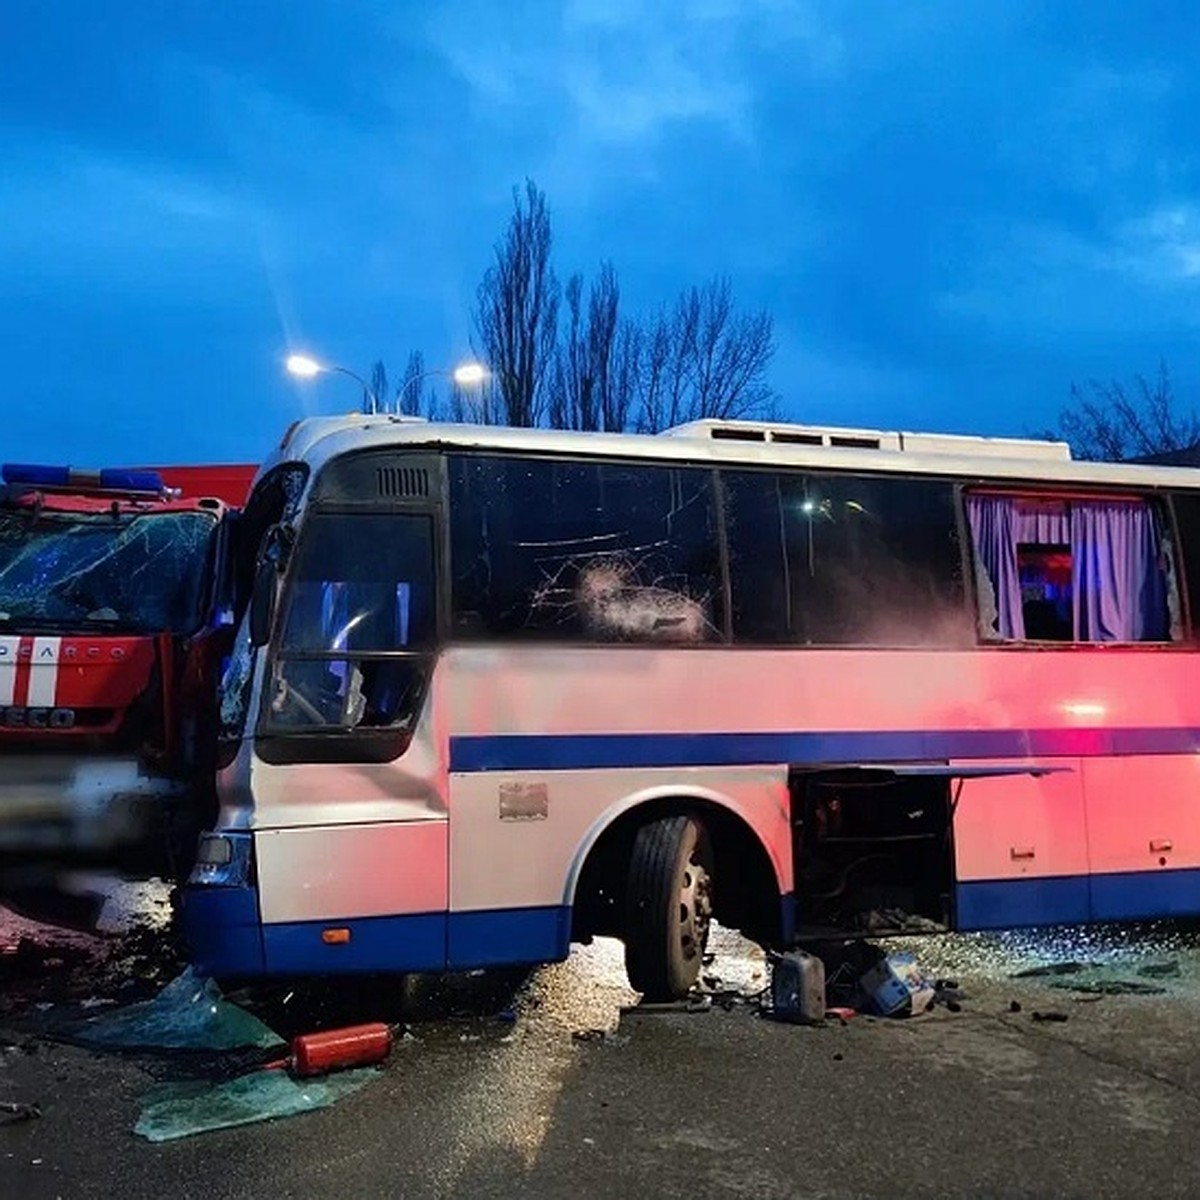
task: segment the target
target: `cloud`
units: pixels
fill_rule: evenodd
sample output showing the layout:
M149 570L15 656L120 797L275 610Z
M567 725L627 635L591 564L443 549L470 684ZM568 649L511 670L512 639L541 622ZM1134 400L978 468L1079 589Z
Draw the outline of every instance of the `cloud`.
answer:
M1194 281L1200 276L1200 202L1185 201L1159 207L1145 214L1122 223L1115 233L1110 261L1114 269L1150 286L1168 289L1186 287L1189 295L1195 295Z
M623 0L603 4L569 0L558 19L547 14L544 6L459 5L429 25L429 36L455 73L470 86L482 114L501 124L516 110L541 109L548 118L568 118L573 135L612 148L641 145L688 123L704 123L741 142L753 138L753 107L762 66L754 54L788 51L794 75L829 69L841 59L841 40L822 32L808 5L774 0L694 0L666 7Z
M218 262L225 266L243 250L245 230L255 210L236 189L219 186L209 178L169 164L117 157L68 144L44 142L33 148L7 138L5 157L7 168L0 180L0 205L6 217L0 225L0 251L10 268L0 286L8 291L37 279L44 286L68 278L76 284L99 275L110 285L118 281L158 289L178 288L180 264L194 264L201 276Z

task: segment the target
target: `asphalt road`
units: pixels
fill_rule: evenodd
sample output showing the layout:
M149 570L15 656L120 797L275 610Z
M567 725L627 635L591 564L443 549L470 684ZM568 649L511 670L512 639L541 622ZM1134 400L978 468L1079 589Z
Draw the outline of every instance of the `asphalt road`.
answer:
M1012 969L1059 956L985 940L938 939L927 951L939 964L960 967L964 1009L905 1020L855 1019L817 1029L785 1026L761 1018L750 1003L696 1013L619 1014L628 1001L615 947L601 946L536 974L513 999L487 993L462 1016L463 996L434 998L442 1014L417 1021L370 1085L325 1111L156 1145L132 1135L142 1098L165 1071L162 1061L92 1052L28 1038L0 1053L0 1099L39 1099L42 1119L0 1127L0 1195L32 1200L117 1195L125 1197L535 1197L1180 1196L1200 1195L1200 1050L1194 1033L1199 1010L1191 950L1135 937L1107 973L1013 980ZM1139 978L1146 963L1169 974L1162 995L1095 995L1087 979ZM755 954L735 948L712 967L727 983L748 992L764 982ZM1033 1012L1066 1013L1065 1023L1035 1021ZM494 1015L511 1001L516 1021Z

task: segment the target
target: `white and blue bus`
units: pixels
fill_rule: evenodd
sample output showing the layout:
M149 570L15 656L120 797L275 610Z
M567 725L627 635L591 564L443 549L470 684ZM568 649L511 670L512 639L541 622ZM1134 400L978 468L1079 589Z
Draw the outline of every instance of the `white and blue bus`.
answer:
M1075 462L1059 443L705 421L652 437L483 428L361 416L300 422L260 472L242 525L255 531L241 573L254 586L223 688L219 824L202 839L184 905L195 962L214 975L270 976L361 971L441 971L556 960L596 934L623 938L631 984L651 998L679 997L695 982L712 918L775 947L814 937L1105 920L1200 912L1200 478L1188 469Z

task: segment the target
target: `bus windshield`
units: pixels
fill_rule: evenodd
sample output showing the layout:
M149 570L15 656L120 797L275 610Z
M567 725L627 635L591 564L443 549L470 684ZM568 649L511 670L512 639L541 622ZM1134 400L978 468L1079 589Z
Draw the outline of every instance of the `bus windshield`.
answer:
M211 543L217 524L211 515L198 512L167 512L126 515L79 513L32 513L26 510L0 511L0 625L60 628L94 627L98 631L191 633L202 621L201 610Z
M432 523L429 515L389 514L354 515L318 514L307 522L294 557L276 668L272 720L278 724L337 728L403 726L413 717L424 673L411 659L431 650L436 635Z

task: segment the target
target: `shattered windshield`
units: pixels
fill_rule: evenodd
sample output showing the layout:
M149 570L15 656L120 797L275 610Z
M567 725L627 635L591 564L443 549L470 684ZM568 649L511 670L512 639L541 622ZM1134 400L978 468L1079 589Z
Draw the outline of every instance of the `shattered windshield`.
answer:
M114 516L110 514L34 514L24 511L0 511L0 625L89 626L135 632L190 632L198 625L210 544L217 524L210 515L196 512L172 512Z

